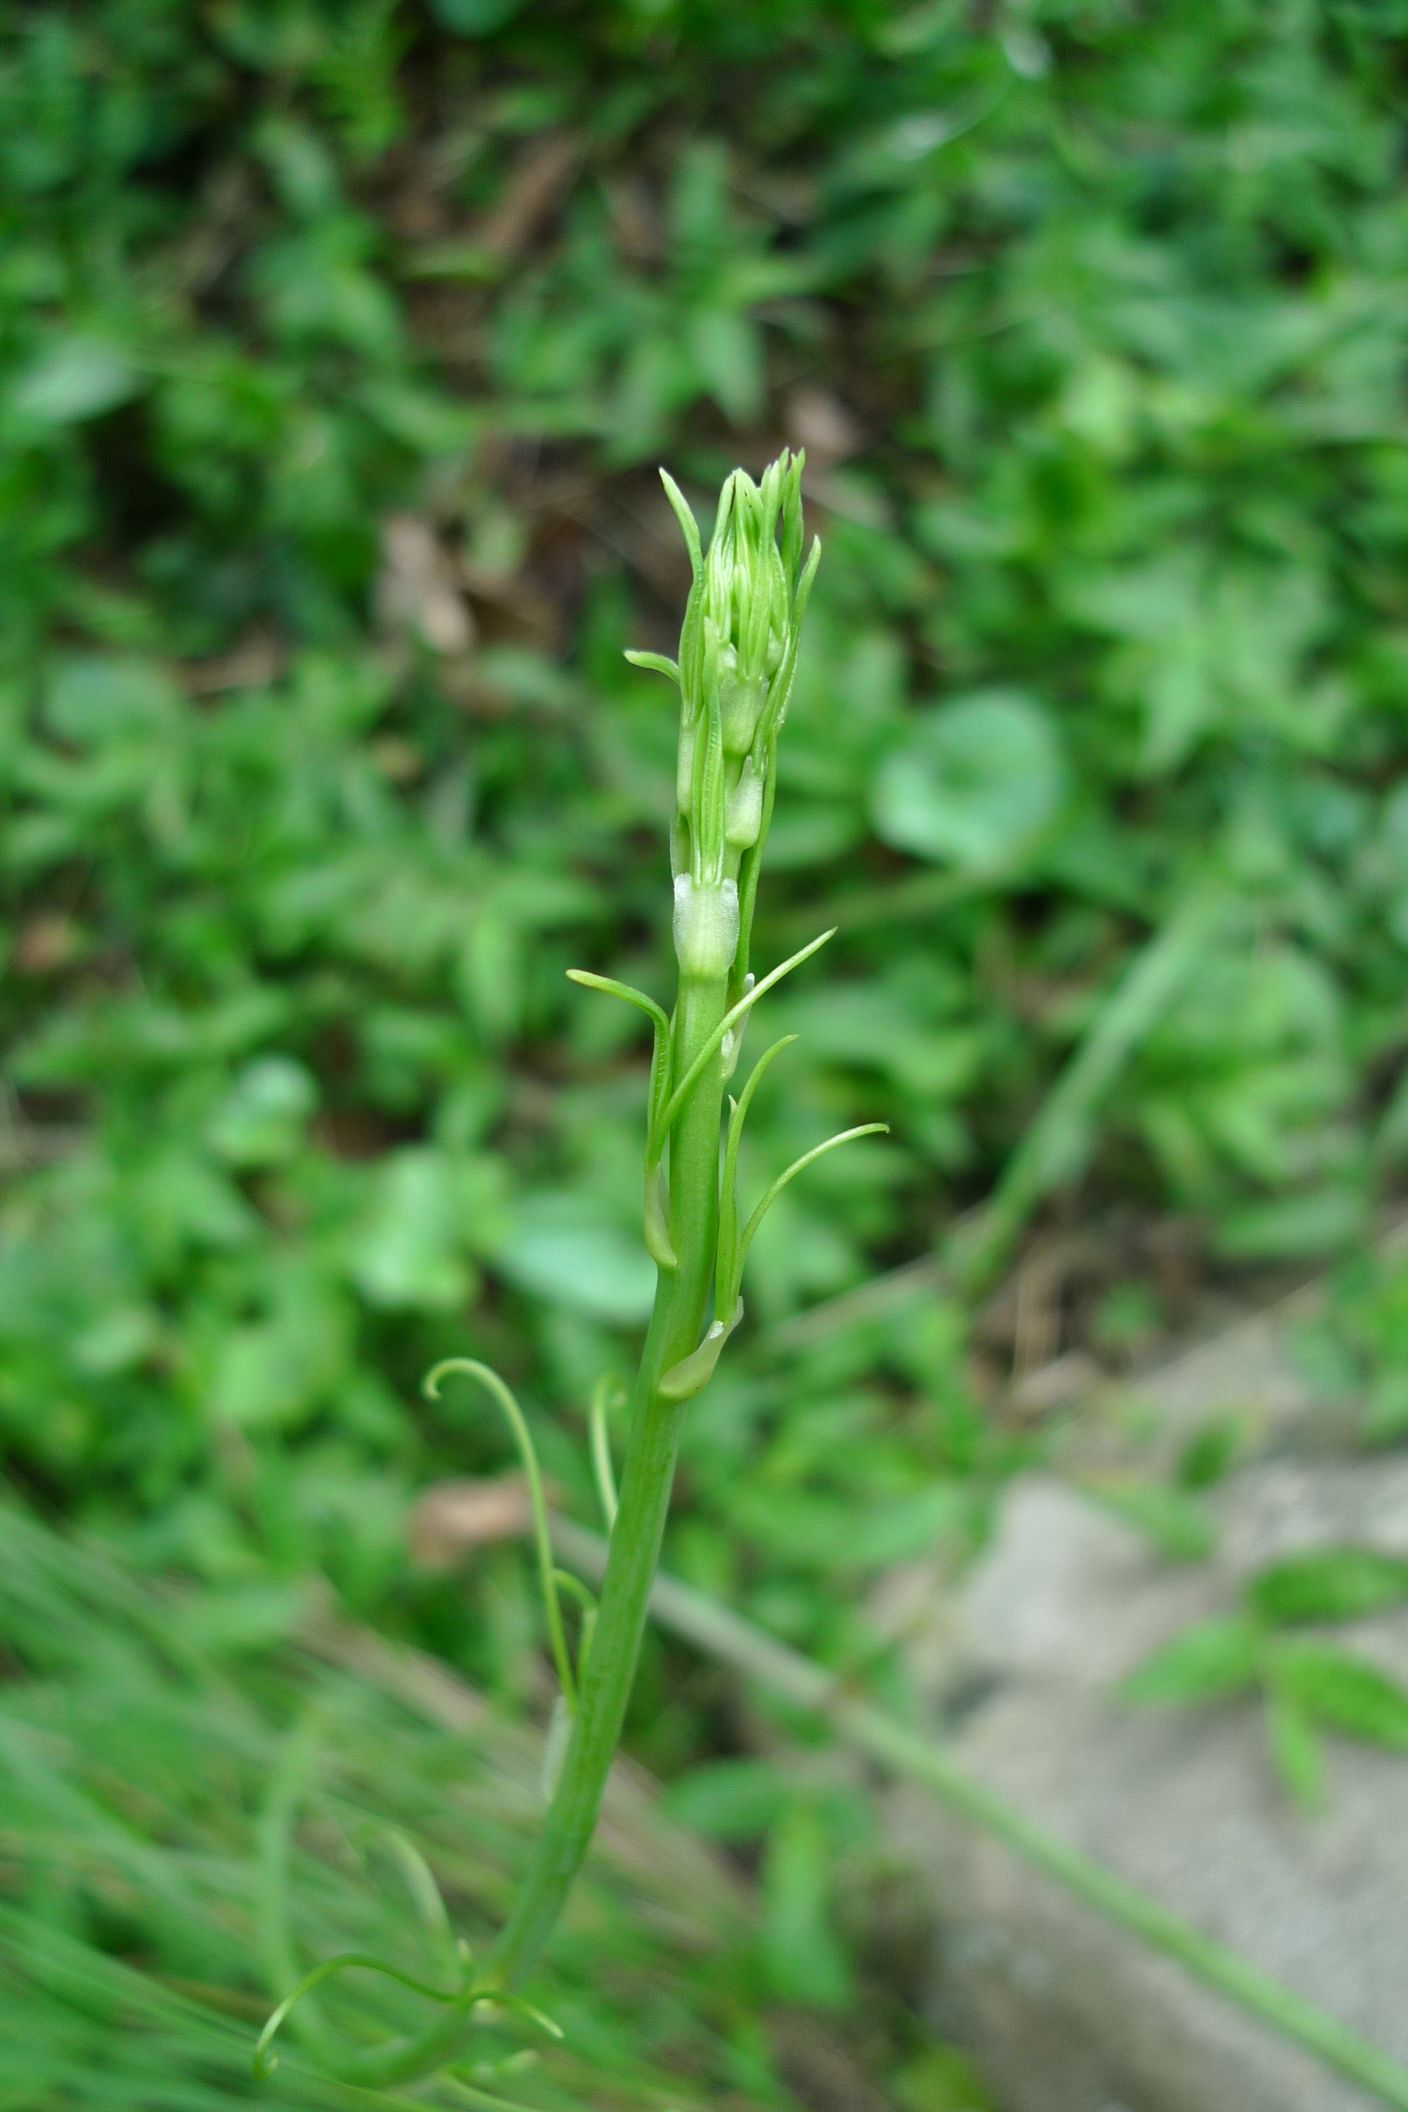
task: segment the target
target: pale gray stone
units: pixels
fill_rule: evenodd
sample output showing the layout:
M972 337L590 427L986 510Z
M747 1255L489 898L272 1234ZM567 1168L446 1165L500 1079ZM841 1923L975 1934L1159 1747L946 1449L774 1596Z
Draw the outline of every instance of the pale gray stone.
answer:
M1219 1524L1217 1557L1192 1566L1168 1564L1124 1524L1053 1480L1033 1479L1013 1492L996 1539L965 1591L945 1656L943 1686L949 1710L968 1702L950 1740L962 1766L1060 1839L1079 1847L1390 2054L1408 2064L1408 1759L1332 1739L1332 1803L1324 1818L1309 1821L1291 1805L1268 1765L1257 1705L1246 1699L1190 1710L1132 1710L1111 1691L1120 1676L1189 1622L1231 1608L1243 1579L1275 1556L1343 1541L1408 1554L1408 1462L1363 1459L1347 1462L1268 1461L1233 1476L1211 1500ZM937 2020L972 2046L1011 2112L1363 2112L1376 2102L1079 1903L987 1837L907 1794L897 1815L906 1849L932 1865L941 1923ZM1408 1680L1408 1617L1396 1614L1335 1631L1336 1637Z

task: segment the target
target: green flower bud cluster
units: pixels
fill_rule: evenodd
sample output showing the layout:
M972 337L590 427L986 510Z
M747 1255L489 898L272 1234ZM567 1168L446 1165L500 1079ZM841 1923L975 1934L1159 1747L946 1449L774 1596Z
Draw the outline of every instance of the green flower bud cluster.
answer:
M693 578L682 628L678 664L655 654L629 654L633 662L665 672L680 686L681 712L672 849L676 953L685 975L702 980L726 979L735 995L746 987L753 900L775 792L777 744L795 674L800 627L821 549L816 540L803 563L802 456L785 450L757 482L739 469L724 484L707 552L682 494L665 472L661 475L689 548Z

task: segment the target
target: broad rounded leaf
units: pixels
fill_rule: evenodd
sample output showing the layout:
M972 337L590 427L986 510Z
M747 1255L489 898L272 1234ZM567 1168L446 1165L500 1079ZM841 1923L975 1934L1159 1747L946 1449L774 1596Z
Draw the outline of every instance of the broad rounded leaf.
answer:
M354 1239L350 1268L355 1282L369 1302L381 1308L435 1311L453 1308L467 1296L474 1278L462 1251L465 1240L454 1173L447 1161L429 1147L409 1146L384 1156L376 1170L369 1210Z
M974 693L933 712L881 764L872 787L871 814L876 832L885 843L931 861L973 868L997 866L1017 858L1055 816L1066 794L1067 773L1057 738L1044 708L1022 692L996 689Z
M43 426L62 426L104 413L133 394L140 384L139 372L121 350L101 340L74 335L58 339L18 378L11 393L13 410Z
M648 1316L656 1271L639 1239L589 1197L566 1192L542 1192L524 1197L515 1208L507 1237L494 1256L500 1270L521 1288L552 1302L616 1324L632 1324Z
M317 1084L304 1065L281 1054L270 1054L253 1060L239 1073L214 1113L207 1136L214 1150L229 1163L246 1168L276 1165L291 1157L300 1144L304 1126L317 1104Z
M89 749L116 739L157 741L166 736L182 709L181 694L163 668L140 657L90 653L71 653L56 657L44 687L43 714L46 727L61 739Z

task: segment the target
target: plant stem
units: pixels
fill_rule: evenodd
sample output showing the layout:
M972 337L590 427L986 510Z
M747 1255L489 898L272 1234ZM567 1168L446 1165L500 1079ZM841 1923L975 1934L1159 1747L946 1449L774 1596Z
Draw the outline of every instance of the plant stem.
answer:
M590 1843L632 1690L673 1484L679 1436L687 1404L662 1397L659 1377L697 1347L711 1288L717 1235L722 1059L715 1056L683 1103L670 1142L669 1232L678 1267L658 1275L655 1303L633 1391L631 1428L591 1653L562 1773L523 1885L489 1962L489 1978L509 1989L530 1969L555 1924ZM675 1037L673 1075L682 1076L721 1019L727 1002L725 983L683 981Z
M615 1525L610 1538L593 1641L562 1770L516 1902L476 1986L512 1990L531 1969L561 1913L591 1840L631 1694L673 1484L676 1455L686 1404L661 1395L659 1379L698 1345L710 1296L717 1241L719 1157L723 1084L722 1057L718 1053L704 1067L681 1105L670 1139L669 1233L678 1266L658 1275L654 1305L632 1394L631 1425ZM371 2088L409 2082L456 2058L475 2030L464 2010L453 2010L412 2038L355 2055L339 2072ZM683 1078L725 1014L727 981L684 979L674 1031L673 1076Z

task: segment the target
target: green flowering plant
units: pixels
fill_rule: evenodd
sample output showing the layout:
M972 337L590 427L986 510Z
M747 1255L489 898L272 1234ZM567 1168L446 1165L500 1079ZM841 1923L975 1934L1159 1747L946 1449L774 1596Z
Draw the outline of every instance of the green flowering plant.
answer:
M759 978L748 962L759 875L776 793L779 741L795 677L801 628L821 549L816 540L803 557L802 456L784 451L757 483L739 468L725 482L707 551L683 494L661 473L689 553L692 577L676 660L643 651L627 657L668 677L680 691L680 728L671 842L677 993L672 1013L642 991L589 970L568 971L576 982L630 1003L651 1019L654 1037L646 1119L644 1237L658 1274L653 1308L630 1397L629 1435L618 1497L606 1429L607 1387L599 1387L592 1408L592 1462L611 1537L599 1602L554 1564L546 1506L530 1433L517 1402L496 1372L472 1359L448 1359L425 1382L432 1397L450 1375L467 1376L491 1394L508 1422L527 1468L547 1632L561 1691L548 1742L548 1810L523 1882L503 1929L481 1966L461 1947L459 1981L447 1990L393 1974L443 2010L421 2032L394 2042L337 2054L308 1997L341 1969L389 1971L361 1953L324 1961L284 1998L264 2029L256 2059L267 2070L278 2030L295 2012L320 2066L367 2088L406 2084L462 2060L481 2016L512 2011L552 2028L517 1992L553 1931L589 1846L632 1689L687 1405L706 1385L742 1312L742 1274L753 1238L780 1190L823 1153L886 1126L870 1122L822 1141L779 1175L745 1219L736 1198L740 1139L755 1093L790 1036L764 1050L736 1098L728 1094L749 1015L764 995L833 936L829 930ZM566 1593L582 1610L574 1656L561 1603Z

